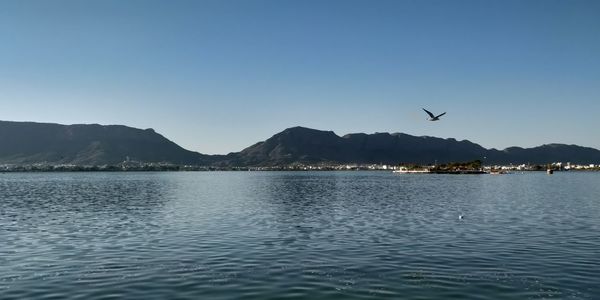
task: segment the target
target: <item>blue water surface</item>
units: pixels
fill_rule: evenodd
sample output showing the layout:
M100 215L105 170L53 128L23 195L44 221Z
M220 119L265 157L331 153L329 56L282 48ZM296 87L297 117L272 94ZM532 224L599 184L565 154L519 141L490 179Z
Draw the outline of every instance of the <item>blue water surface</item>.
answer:
M208 172L0 173L0 299L598 299L600 295L600 173L584 172L530 173L502 175L417 175L354 171L350 172Z

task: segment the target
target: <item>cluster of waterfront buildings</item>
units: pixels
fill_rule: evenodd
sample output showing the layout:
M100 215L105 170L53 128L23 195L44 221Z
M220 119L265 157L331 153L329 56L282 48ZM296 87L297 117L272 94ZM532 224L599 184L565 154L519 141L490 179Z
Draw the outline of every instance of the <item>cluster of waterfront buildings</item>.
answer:
M322 170L349 170L398 171L411 171L415 173L426 170L434 170L439 167L435 165L417 166L379 164L320 164L316 165L304 164L293 164L295 165L264 167L254 167L249 169L256 170L313 170L317 171ZM591 170L600 171L600 164L576 164L556 162L544 165L532 164L526 164L492 165L482 166L481 171L489 172L494 170L511 171L545 171L548 169L563 171L576 170Z
M207 171L211 169L209 167L197 166L178 165L169 163L161 163L122 162L124 163L113 165L86 165L64 164L49 164L45 163L25 164L0 164L0 172L51 172L88 171L171 171Z
M490 169L510 171L536 171L550 169L563 171L576 170L600 170L600 164L573 164L569 162L565 163L559 162L554 162L549 164L545 165L519 164L521 165L501 165L485 166L484 169Z
M130 161L126 161L115 165L90 165L56 164L41 163L31 164L0 164L0 172L50 172L73 171L340 171L355 170L378 171L395 171L399 172L408 171L415 173L436 170L437 165L421 166L393 165L385 164L329 164L325 163L315 164L304 164L298 163L286 165L254 167L228 167L185 165L180 165L162 162L156 163L150 163ZM557 162L545 165L522 164L516 165L495 165L483 166L481 171L488 172L492 172L496 170L507 171L544 171L549 169L562 171L577 170L588 171L592 170L596 171L600 171L600 164L576 164Z

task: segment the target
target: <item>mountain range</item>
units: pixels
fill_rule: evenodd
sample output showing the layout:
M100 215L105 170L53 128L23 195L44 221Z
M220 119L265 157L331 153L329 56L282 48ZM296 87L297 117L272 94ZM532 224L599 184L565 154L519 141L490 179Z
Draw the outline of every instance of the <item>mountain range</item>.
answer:
M510 147L503 150L487 149L470 141L423 136L416 136L400 133L356 133L339 136L332 132L299 127L288 128L266 140L257 143L240 151L222 155L208 155L186 150L151 129L138 129L120 125L65 125L45 123L0 121L0 164L30 164L37 163L90 165L117 164L127 160L146 162L166 162L170 163L212 166L273 166L300 163L310 164L329 163L333 164L350 163L377 163L388 164L411 163L424 164L469 161L479 159L485 164L519 164L523 163L540 164L559 161L583 164L600 163L600 151L593 148L561 144L549 144L531 148Z
M153 162L160 162L164 161L179 164L208 164L211 157L184 149L151 129L144 130L118 125L101 126L96 124L86 125L65 125L44 123L0 121L0 163L21 164L43 163L87 165L116 164L129 159L138 161Z

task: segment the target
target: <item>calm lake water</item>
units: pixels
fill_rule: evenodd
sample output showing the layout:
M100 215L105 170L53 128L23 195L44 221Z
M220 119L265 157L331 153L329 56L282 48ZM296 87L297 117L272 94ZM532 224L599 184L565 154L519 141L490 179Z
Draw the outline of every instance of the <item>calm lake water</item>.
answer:
M157 173L0 173L0 299L414 299L600 299L600 173L534 173L499 175L400 175L383 172L165 172Z

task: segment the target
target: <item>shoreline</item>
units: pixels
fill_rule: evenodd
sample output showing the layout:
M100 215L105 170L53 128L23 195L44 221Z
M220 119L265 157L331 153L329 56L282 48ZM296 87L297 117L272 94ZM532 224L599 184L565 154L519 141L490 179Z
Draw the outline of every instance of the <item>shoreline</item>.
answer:
M239 168L219 168L185 169L56 169L50 170L26 169L0 170L0 174L17 173L96 173L116 173L139 172L355 172L359 171L368 172L387 172L399 175L482 175L486 174L497 175L497 173L492 173L488 171L476 171L460 170L454 171L450 170L444 171L418 172L392 172L392 170L370 169L297 169L275 168L247 168L241 167ZM600 170L554 170L555 173L585 173L600 172ZM521 170L517 171L510 171L506 173L500 173L503 175L507 175L525 173L539 173L546 172L546 170Z

